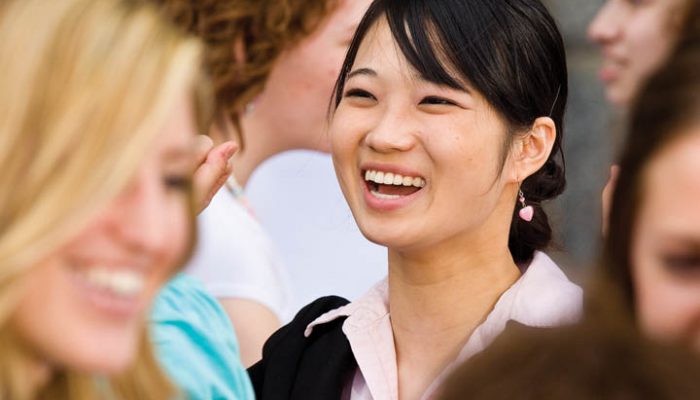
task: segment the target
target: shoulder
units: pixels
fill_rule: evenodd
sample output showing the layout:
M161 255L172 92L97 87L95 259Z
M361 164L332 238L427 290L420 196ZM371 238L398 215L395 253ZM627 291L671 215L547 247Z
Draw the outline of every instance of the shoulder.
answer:
M516 294L517 320L524 324L534 326L553 326L576 322L581 318L583 303L583 291L579 286L569 280L564 273L549 256L542 252L536 252L534 257L522 278Z
M263 348L263 359L248 369L257 398L276 399L316 399L339 398L345 384L356 367L356 363L347 339L342 331L343 318L339 318L314 329L312 334L308 336L304 334L308 325L324 314L348 304L348 300L335 296L319 298L302 309L290 323L281 328L268 339Z
M318 335L311 335L307 338L305 331L309 325L321 316L329 312L349 304L348 300L338 296L327 296L318 299L307 305L298 312L291 322L281 328L274 334L270 338L266 343L262 353L265 353L265 347L270 351L276 346L282 343L284 347L294 343L301 344L309 340L313 340L313 337ZM318 329L319 333L324 329ZM333 326L333 324L328 324L328 326Z
M178 319L187 319L191 321L204 322L212 319L219 320L223 317L226 322L225 313L217 301L209 294L201 283L197 279L182 273L176 276L162 288L154 302L151 318L156 321L169 319L173 318Z
M187 273L199 279L213 296L220 298L237 298L255 301L267 307L281 319L286 319L289 315L287 305L291 296L291 284L283 261L269 237L260 225L230 193L222 189L214 198L211 204L197 219L199 239L192 258L185 267Z
M198 281L184 274L180 274L165 286L157 297L152 310L150 328L159 361L176 384L191 398L249 398L252 394L251 384L241 364L238 345L233 326L218 302L209 295Z
M162 344L182 346L183 351L190 350L195 354L204 354L200 350L216 349L217 351L238 357L239 349L234 329L228 317L218 301L209 295L201 284L195 279L185 274L179 274L164 287L155 299L150 316L151 328L156 344Z

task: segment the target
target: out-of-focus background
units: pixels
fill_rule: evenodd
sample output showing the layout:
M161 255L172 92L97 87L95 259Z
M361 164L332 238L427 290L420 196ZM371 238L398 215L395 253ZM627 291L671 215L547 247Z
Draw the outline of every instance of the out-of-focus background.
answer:
M292 309L296 309L323 295L334 294L353 299L363 294L372 284L386 275L386 250L367 241L358 230L338 187L329 155L305 151L294 151L281 154L265 162L252 176L247 187L248 196L260 220L280 252L287 265L294 292ZM570 88L564 140L568 187L564 194L548 207L556 233L556 247L549 253L574 281L583 282L596 259L600 241L600 198L619 139L612 109L605 100L602 86L597 77L600 61L598 50L586 39L587 26L604 0L544 0L559 23L568 50Z
M565 127L564 141L568 186L563 195L550 207L560 247L553 255L565 270L575 279L582 279L595 261L600 244L601 203L600 199L601 191L607 180L610 166L620 142L620 117L616 115L605 99L602 85L597 78L600 62L599 51L587 38L587 27L597 11L603 5L603 0L543 0L557 20L567 47L569 73L569 99Z

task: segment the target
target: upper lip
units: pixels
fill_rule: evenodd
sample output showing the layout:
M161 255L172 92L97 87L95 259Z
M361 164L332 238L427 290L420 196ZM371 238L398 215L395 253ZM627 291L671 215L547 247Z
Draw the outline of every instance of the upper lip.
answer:
M143 260L127 259L110 259L88 258L75 258L70 262L74 265L80 268L96 266L101 266L108 269L126 269L144 273L149 270L148 263L144 263Z
M616 52L610 48L603 48L602 53L602 55L605 61L616 64L622 64L625 62L625 58L620 55Z
M389 173L398 174L402 176L411 177L419 177L425 179L423 175L415 170L402 166L394 164L379 163L373 162L369 162L367 163L362 163L360 166L361 172L364 177L364 171L373 170L380 171L385 173Z

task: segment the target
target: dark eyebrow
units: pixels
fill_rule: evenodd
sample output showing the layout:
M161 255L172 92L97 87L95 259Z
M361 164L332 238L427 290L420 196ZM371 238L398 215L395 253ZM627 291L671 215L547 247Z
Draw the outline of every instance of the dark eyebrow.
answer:
M369 68L359 68L361 69L354 70L349 73L345 79L349 79L355 76L360 75L375 77L377 76L377 72Z

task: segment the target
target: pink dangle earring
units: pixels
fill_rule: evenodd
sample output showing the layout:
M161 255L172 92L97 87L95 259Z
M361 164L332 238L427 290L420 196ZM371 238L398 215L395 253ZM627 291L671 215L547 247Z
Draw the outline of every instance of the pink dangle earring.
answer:
M524 194L523 194L522 190L519 190L519 201L521 204L521 208L518 213L519 217L523 220L527 222L531 221L534 215L534 209L531 205L526 206Z

